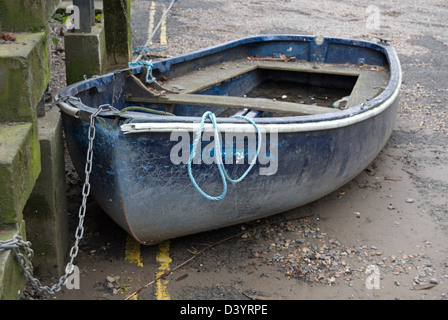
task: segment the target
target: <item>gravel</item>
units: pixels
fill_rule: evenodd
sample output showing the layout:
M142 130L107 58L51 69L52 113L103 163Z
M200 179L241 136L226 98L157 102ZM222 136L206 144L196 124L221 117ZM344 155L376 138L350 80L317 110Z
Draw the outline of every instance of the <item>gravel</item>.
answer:
M285 277L292 278L312 283L332 286L338 281L344 281L351 287L354 279L366 280L366 270L373 265L381 269L381 275L389 274L396 276L411 274L416 274L413 285L425 283L438 284L437 278L432 277L435 273L431 260L426 254L417 252L413 253L400 252L400 255L389 255L384 253L379 246L366 244L355 247L344 244L323 232L312 222L312 218L305 218L296 220L271 224L258 229L254 234L245 233L243 238L263 239L266 243L265 248L253 252L254 257L263 260L266 264L275 266ZM400 282L395 279L395 285L400 287ZM427 247L431 244L426 242L421 245Z
M168 41L165 51L152 53L151 58L174 56L236 39L257 34L304 34L309 35L354 38L376 41L377 37L389 39L405 65L415 76L405 74L399 110L403 120L415 124L422 129L444 133L448 133L446 106L448 102L448 89L437 85L437 82L445 83L447 61L448 41L446 36L448 9L445 2L436 0L426 1L424 5L419 1L376 1L358 0L338 1L324 0L316 1L310 0L296 1L253 0L244 2L244 8L240 1L206 0L199 1L189 0L177 1L168 14L172 24L167 32ZM134 45L143 45L146 39L141 32L142 21L133 21ZM145 0L135 0L133 4L133 12L148 9L150 2Z

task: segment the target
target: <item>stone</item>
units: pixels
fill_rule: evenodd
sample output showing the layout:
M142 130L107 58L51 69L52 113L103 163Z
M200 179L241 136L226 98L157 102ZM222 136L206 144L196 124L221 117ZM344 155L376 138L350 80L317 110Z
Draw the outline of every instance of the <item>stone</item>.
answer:
M64 39L65 45L66 75L68 85L84 79L84 76L89 77L104 74L106 70L106 62L105 35L104 28L102 23L96 23L92 28L91 33L85 33L67 32Z
M435 278L431 278L429 282L432 284L438 284L438 280Z
M27 122L36 117L36 106L41 101L48 84L50 76L47 38L45 32L39 33L16 33L16 41L6 44L0 45L0 122Z
M8 250L6 251L0 252L0 300L19 300L22 294L26 284L26 279L23 275L23 271L12 252ZM0 227L0 240L8 240L13 238L17 234L21 235L25 240L25 224L23 220L20 223L10 228L1 230Z
M42 100L50 78L49 42L47 35L48 23L60 0L0 0L0 32L2 36L0 47L0 203L0 240L10 239L16 234L20 234L24 240L26 233L23 217L23 210L38 177L41 171L40 152L37 124L37 106ZM22 295L26 280L22 269L11 251L0 251L0 300L19 299Z
M40 149L36 126L34 123L4 124L0 124L0 221L0 225L9 224L16 224L21 222L23 217L22 212L28 198L41 171L40 156Z
M59 5L60 0L0 0L0 30L2 30L13 32L19 31L26 32L38 32L44 30L48 22Z
M105 23L106 50L107 52L107 68L114 68L127 67L130 60L131 62L132 54L132 42L131 19L131 0L110 0L103 3L103 8ZM122 2L127 10L125 12L123 8Z
M27 223L27 235L35 253L33 261L35 275L42 277L58 277L64 274L68 249L68 225L66 199L65 167L61 115L58 110L51 110L43 117L38 119L38 126L41 156L41 172L23 211L24 218Z

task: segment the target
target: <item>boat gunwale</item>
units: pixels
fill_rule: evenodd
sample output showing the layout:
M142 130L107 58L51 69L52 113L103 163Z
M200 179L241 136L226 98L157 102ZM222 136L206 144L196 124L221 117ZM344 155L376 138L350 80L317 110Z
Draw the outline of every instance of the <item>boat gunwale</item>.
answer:
M390 78L386 87L379 95L372 99L354 106L345 110L339 110L323 114L280 117L254 118L254 122L264 130L278 129L278 132L291 132L328 129L349 125L367 119L381 112L396 100L401 86L402 77L401 68L395 49L389 45L385 46L369 41L352 39L325 37L321 45L326 43L365 47L383 53L387 59L390 72ZM243 38L211 47L153 63L154 67L162 73L176 64L211 55L220 51L251 43L281 41L316 41L316 37L312 36L288 35L263 35ZM202 117L182 116L176 116L174 122L172 116L138 114L138 122L122 125L121 129L123 133L156 132L179 130L193 131ZM74 96L93 87L101 88L104 84L115 80L117 74L131 70L135 74L143 72L144 66L137 66L98 76L78 82L66 87L58 94L57 99ZM224 130L252 131L254 127L241 119L217 117L217 123L221 125L219 129ZM81 110L89 113L96 108L86 106L82 108L83 103L77 103L77 106L85 110Z

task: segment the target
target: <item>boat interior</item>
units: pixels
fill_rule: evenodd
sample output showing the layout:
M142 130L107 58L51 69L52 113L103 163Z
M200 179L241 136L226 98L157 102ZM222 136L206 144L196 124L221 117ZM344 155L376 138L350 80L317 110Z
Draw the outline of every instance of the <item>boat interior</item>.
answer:
M360 104L376 97L386 88L390 75L387 67L370 65L362 63L352 64L313 63L281 55L277 57L247 57L209 65L169 78L153 70L153 76L158 79L151 83L145 83L145 73L135 74L129 71L125 78L125 97L126 105L153 108L178 116L200 116L206 111L212 111L219 117L228 117L234 115L242 115L250 118L263 117L273 117L321 114L340 111Z

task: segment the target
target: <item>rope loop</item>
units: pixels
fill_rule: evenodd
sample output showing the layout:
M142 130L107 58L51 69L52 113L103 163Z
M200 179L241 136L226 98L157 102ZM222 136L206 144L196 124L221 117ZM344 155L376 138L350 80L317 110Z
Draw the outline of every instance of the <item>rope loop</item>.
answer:
M258 144L256 154L249 167L240 178L236 179L230 178L224 167L222 160L221 146L219 137L219 133L216 121L216 117L214 113L208 111L203 114L201 120L200 127L196 134L195 140L194 140L188 164L188 173L193 185L201 195L210 200L216 201L224 198L227 191L227 180L233 183L237 183L243 180L247 175L256 163L261 147L262 137L259 129L255 122L244 116L235 115L230 118L238 118L246 120L254 126L257 132L258 138ZM221 178L223 185L223 190L220 196L211 196L204 192L198 185L192 173L191 165L196 152L197 146L201 138L204 127L205 121L208 117L211 121L214 129L214 136L215 148L214 146L215 159Z
M131 69L131 67L140 66L145 66L147 69L146 75L146 79L145 79L147 83L153 83L156 79L152 76L152 72L153 64L147 61L138 61L134 62L129 62L128 65ZM151 80L150 78L151 76Z

